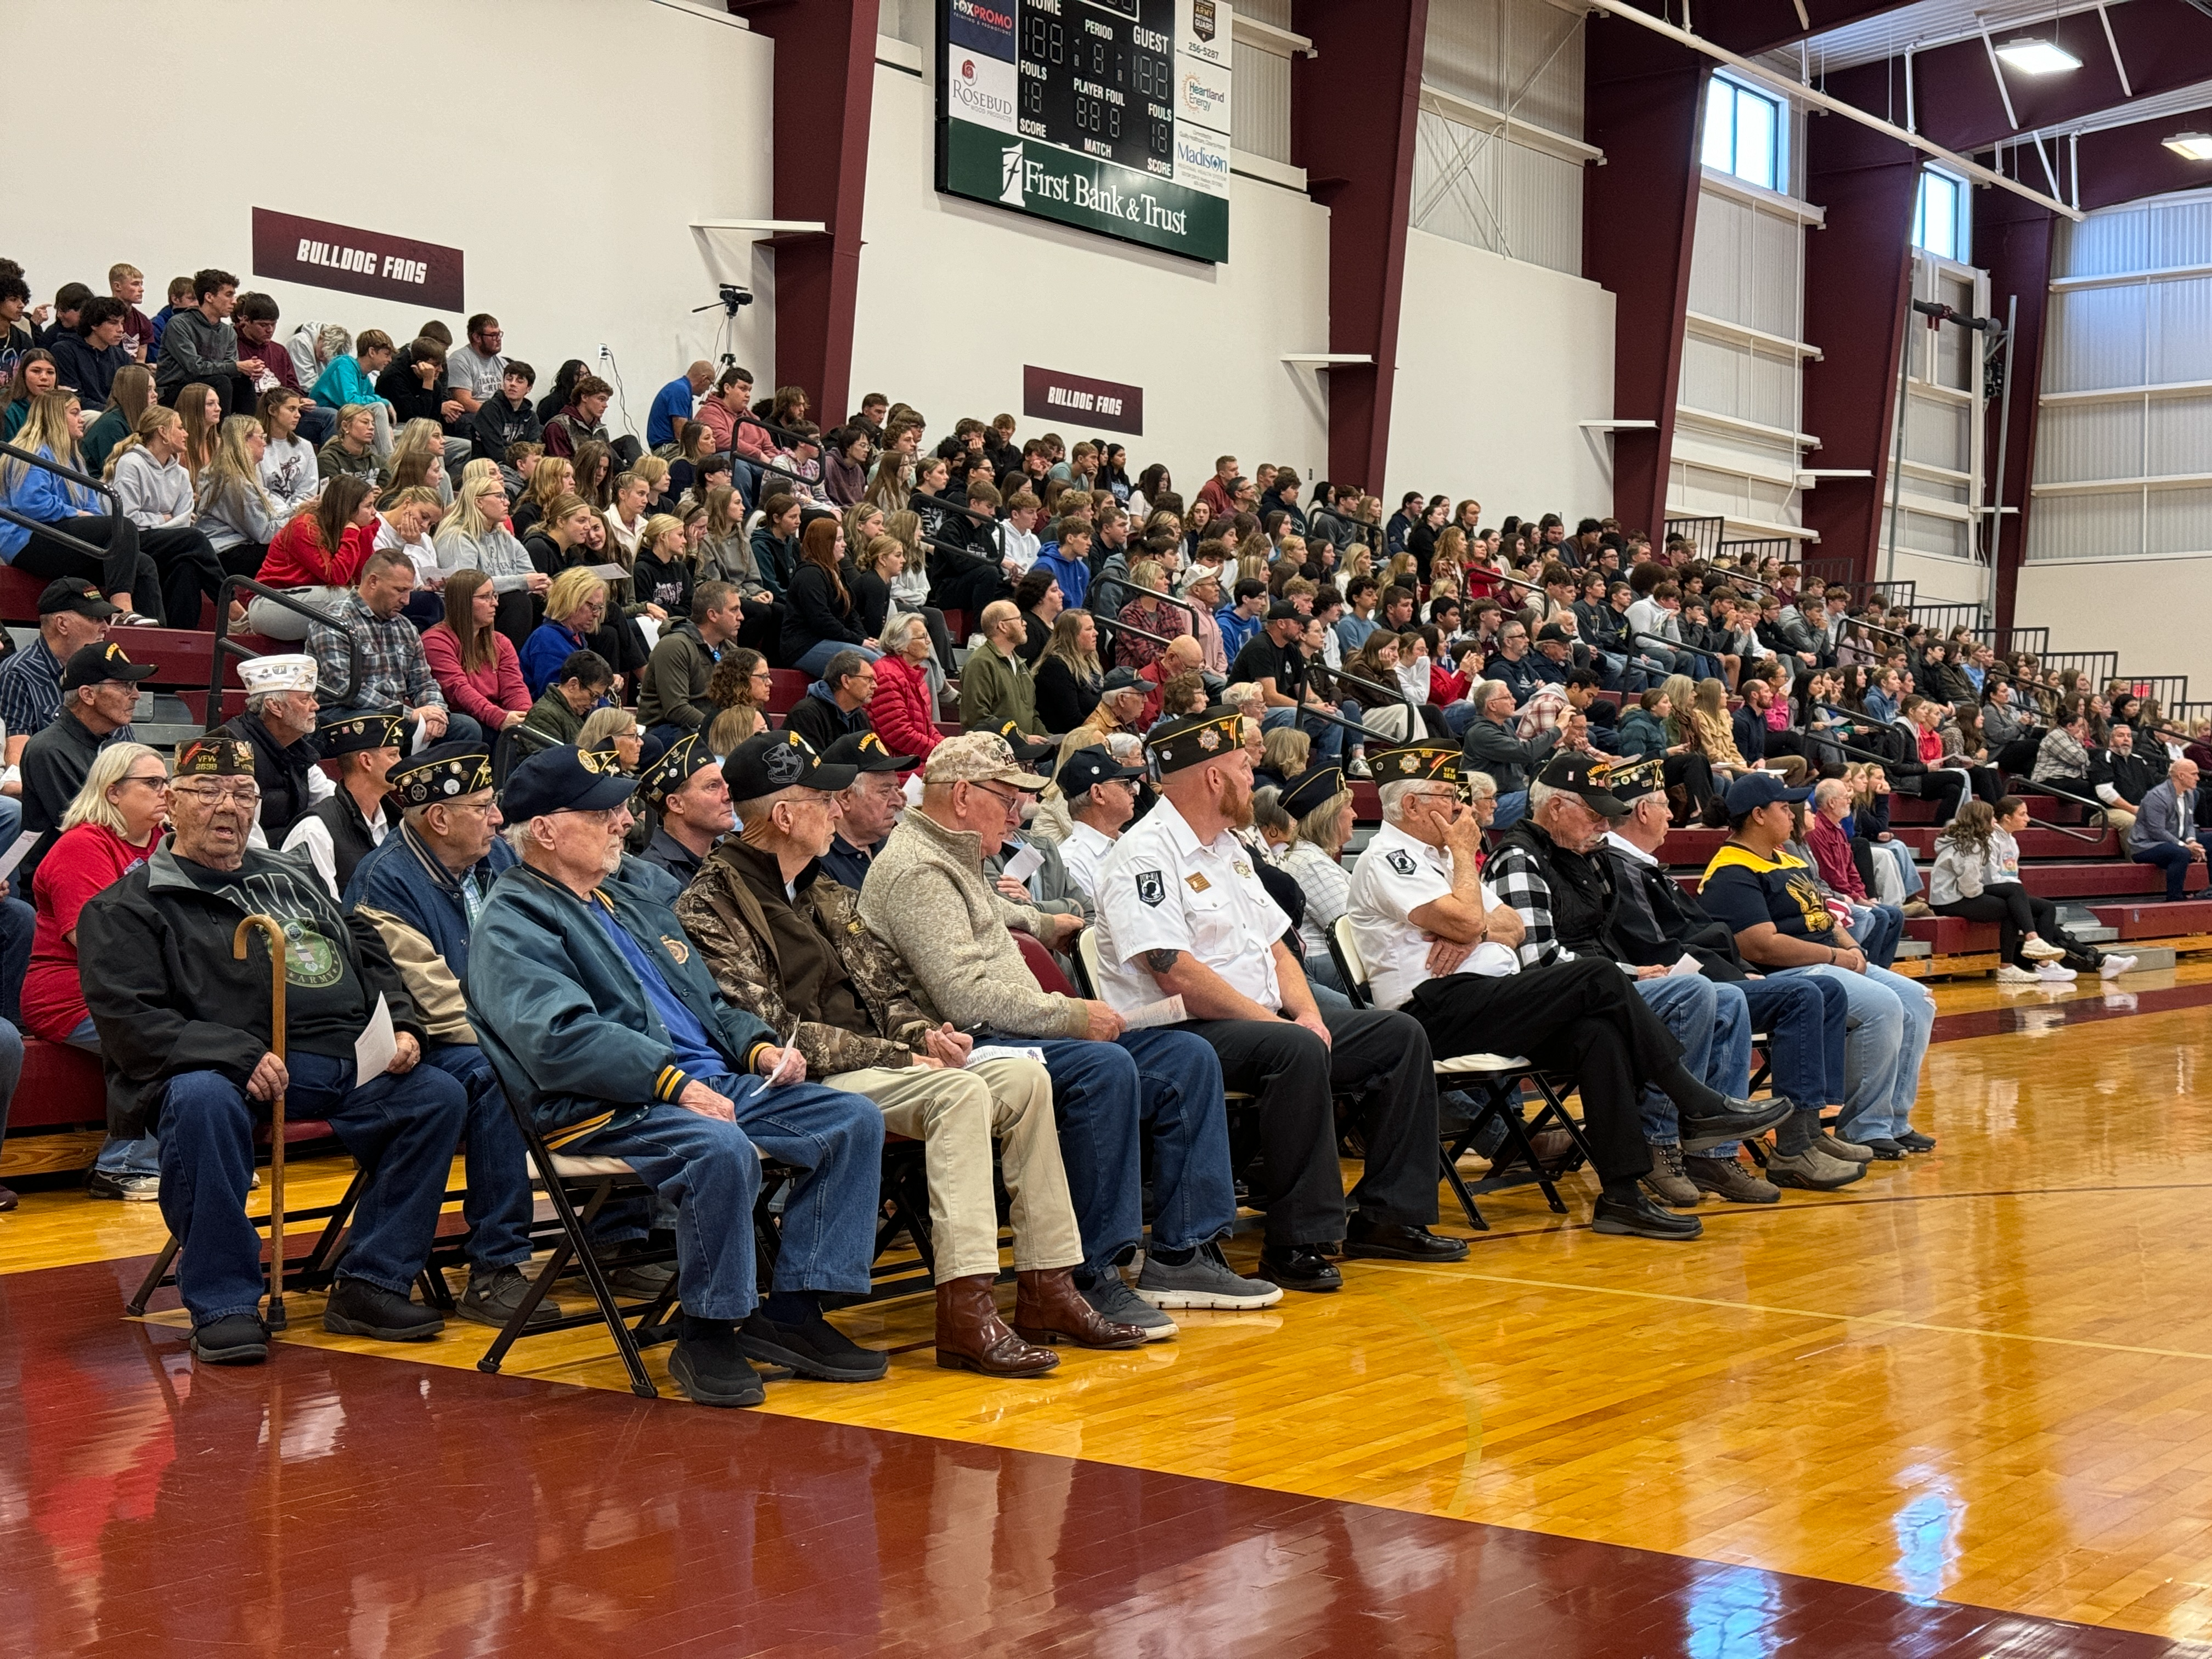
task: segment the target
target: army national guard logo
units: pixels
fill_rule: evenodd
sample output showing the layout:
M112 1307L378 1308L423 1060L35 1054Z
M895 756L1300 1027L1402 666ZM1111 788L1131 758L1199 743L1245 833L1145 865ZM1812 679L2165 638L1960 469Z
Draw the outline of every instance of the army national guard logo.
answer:
M1134 873L1137 894L1141 902L1149 906L1158 907L1164 901L1165 890L1163 874L1158 871L1140 871Z
M1411 877L1416 873L1416 866L1411 856L1402 851L1392 850L1386 854L1386 860L1390 867L1401 876Z

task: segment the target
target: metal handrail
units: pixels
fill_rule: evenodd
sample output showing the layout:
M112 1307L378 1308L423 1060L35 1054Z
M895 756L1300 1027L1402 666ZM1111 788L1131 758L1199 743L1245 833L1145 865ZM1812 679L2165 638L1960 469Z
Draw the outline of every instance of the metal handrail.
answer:
M234 574L225 578L216 598L217 619L214 641L204 731L212 732L222 724L223 672L228 656L247 660L258 656L229 636L229 610L234 594L243 592L271 601L315 624L319 623L337 630L345 641L348 658L348 678L343 688L318 687L318 698L336 708L349 708L364 675L362 648L341 617L303 603L287 591L271 587L252 578Z
M1144 594L1161 600L1196 617L1199 609L1194 603L1181 599L1167 592L1144 587L1120 575L1102 574L1092 580L1090 592L1095 594L1100 588L1111 585L1128 592Z
M1807 735L1817 741L1828 744L1845 754L1883 766L1886 769L1895 763L1893 757L1864 750L1823 732L1808 732ZM2105 831L2089 832L2043 820L2030 814L2030 824L2087 843L2102 842ZM2036 790L2104 811L2102 801L2088 800L2045 783L2031 785ZM1849 722L1873 719L1863 713L1824 702L1809 702L1808 707L1820 708L1844 716ZM1933 768L1936 770L1958 769Z
M1333 683L1340 699L1344 688L1349 687L1353 693L1372 692L1375 697L1354 696L1364 709L1394 704L1405 708L1411 717L1418 721L1419 708L1402 686L1387 687L1340 668L1332 668L1324 662L1317 661L1308 665L1309 679L1317 673Z
M109 546L105 547L84 541L52 524L34 520L0 504L0 520L58 541L82 556L104 563L107 559L128 555L135 563L139 550L138 526L129 517L114 489L104 480L9 443L0 442L0 454L19 460L85 487L106 499L114 525Z

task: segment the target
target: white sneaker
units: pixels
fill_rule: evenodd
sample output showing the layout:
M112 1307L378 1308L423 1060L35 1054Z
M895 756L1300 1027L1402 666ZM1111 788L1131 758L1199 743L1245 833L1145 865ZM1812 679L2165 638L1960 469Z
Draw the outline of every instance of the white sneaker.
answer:
M2057 963L2047 961L2039 964L2034 971L2034 979L2040 982L2060 983L2071 981L2077 977L2075 971L2063 967Z
M2137 959L2132 956L2106 955L2100 964L2099 971L2101 978L2110 980L2131 971Z
M2021 947L2021 954L2035 961L2053 961L2062 957L2066 953L2063 949L2038 937L2028 939Z
M1996 980L1998 984L2025 985L2037 983L2037 973L2010 963L2001 964L1996 973Z

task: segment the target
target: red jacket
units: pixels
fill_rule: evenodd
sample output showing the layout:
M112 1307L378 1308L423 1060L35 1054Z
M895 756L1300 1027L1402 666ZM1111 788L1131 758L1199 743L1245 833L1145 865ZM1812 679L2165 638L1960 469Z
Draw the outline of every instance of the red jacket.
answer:
M268 586L282 588L309 586L352 586L373 548L375 526L349 526L343 534L339 555L333 559L325 547L313 513L301 511L283 525L272 542L256 579Z
M885 654L873 664L877 687L868 708L869 720L885 747L894 754L908 754L925 758L942 738L937 729L927 683L924 672L896 654Z
M1470 683L1468 674L1447 670L1440 661L1432 661L1430 674L1430 689L1429 702L1442 708L1457 701L1467 694Z
M474 672L463 669L459 640L443 621L423 632L422 643L426 661L449 707L473 719L484 727L487 743L505 727L507 713L528 714L532 705L513 642L502 635L494 634L494 661Z

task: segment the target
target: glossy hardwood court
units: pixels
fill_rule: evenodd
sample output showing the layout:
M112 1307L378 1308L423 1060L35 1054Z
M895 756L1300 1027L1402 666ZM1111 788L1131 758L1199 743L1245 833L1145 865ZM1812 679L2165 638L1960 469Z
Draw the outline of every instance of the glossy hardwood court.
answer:
M71 1650L70 1616L180 1650L189 1636L285 1651L459 1651L465 1630L576 1643L597 1630L632 1652L794 1650L1228 1652L2149 1653L2212 1637L2212 1310L2203 1292L2212 1124L2197 1079L2212 1060L2212 968L2185 967L2106 988L1946 988L1918 1121L1942 1146L1832 1196L1791 1194L1773 1207L1705 1206L1707 1237L1686 1247L1597 1237L1577 1215L1552 1218L1532 1189L1485 1199L1494 1229L1457 1267L1350 1263L1346 1291L1249 1315L1184 1315L1182 1339L1127 1356L1067 1353L1055 1378L1013 1385L936 1369L922 1298L840 1315L856 1337L894 1351L890 1381L866 1389L780 1382L752 1414L632 1401L605 1340L588 1332L523 1341L498 1380L473 1372L490 1333L464 1324L406 1352L325 1336L315 1297L294 1298L291 1338L262 1372L194 1372L167 1313L128 1322L119 1307L161 1233L151 1209L39 1193L0 1223L0 1328L17 1416L0 1424L0 1466L17 1484L0 1517L0 1577L58 1638L21 1650ZM223 1518L205 1547L244 1563L298 1644L223 1613L203 1630L116 1596L190 1526L184 1498ZM270 1576L294 1547L328 1564L359 1530L357 1565L313 1595ZM688 1621L672 1602L704 1528L726 1540ZM804 1607L815 1631L745 1624L760 1608ZM295 1174L305 1203L338 1179L335 1164ZM473 1549L480 1573L425 1557Z

